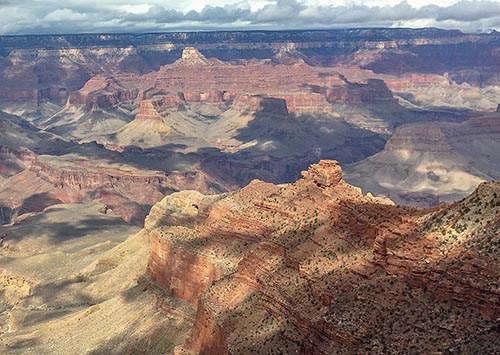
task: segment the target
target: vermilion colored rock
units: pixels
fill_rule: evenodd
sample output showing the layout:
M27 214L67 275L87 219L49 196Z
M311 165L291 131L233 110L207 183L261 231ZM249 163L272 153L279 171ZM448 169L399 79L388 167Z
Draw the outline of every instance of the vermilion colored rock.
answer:
M153 208L146 224L150 237L149 274L168 294L188 301L197 307L197 316L189 339L176 353L192 352L221 354L255 352L266 353L277 348L295 352L323 354L369 352L376 348L387 352L402 353L406 351L440 352L458 349L470 353L484 346L471 340L473 329L484 329L483 338L491 350L497 346L498 338L494 329L500 310L498 238L500 229L500 183L484 183L469 197L455 204L432 209L420 209L394 206L390 201L369 197L343 181L341 168L333 161L321 161L302 173L302 178L293 184L279 186L257 181L232 194L208 197L191 191L168 196ZM418 336L424 330L425 337Z

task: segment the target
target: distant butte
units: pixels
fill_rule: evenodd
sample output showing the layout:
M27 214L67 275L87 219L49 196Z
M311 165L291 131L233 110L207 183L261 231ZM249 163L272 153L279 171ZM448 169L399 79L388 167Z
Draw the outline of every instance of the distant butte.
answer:
M175 64L180 65L189 65L193 66L198 65L211 65L211 64L204 55L199 52L195 47L185 47L182 52L181 57L178 61L175 62Z

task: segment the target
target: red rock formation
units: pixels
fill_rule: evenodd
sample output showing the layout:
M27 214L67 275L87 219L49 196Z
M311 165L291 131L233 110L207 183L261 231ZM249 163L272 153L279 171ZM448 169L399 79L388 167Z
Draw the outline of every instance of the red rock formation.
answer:
M211 198L188 192L169 196L153 208L145 226L150 233L151 252L148 269L154 280L174 295L198 305L198 312L191 336L182 349L198 353L224 354L253 352L262 353L277 349L284 351L317 354L366 352L378 349L398 353L411 349L429 352L458 348L466 352L482 349L498 349L500 345L494 331L495 320L500 314L500 301L497 247L500 225L500 183L484 185L470 198L453 206L430 210L421 210L398 207L362 194L342 180L342 171L336 162L322 161L301 174L302 179L291 185L277 186L256 181L236 193ZM488 340L488 346L466 341L485 328L481 336ZM483 205L483 223L470 222ZM426 337L415 337L424 329L430 333Z
M318 187L331 187L336 185L342 181L342 171L338 163L334 161L320 161L318 164L312 165L310 169L306 171L302 172L302 177L307 180L313 181Z
M285 100L289 112L297 114L312 113L319 113L324 112L332 114L333 110L331 104L327 100L324 95L319 93L309 92L295 92L297 93L278 94L274 95Z
M140 120L161 120L161 117L158 112L157 107L159 106L159 102L154 102L150 100L144 100L140 102L139 109L135 119Z
M415 87L428 86L446 86L450 85L449 80L445 77L440 75L432 74L410 74L402 76L401 78L392 78L385 80L386 83L389 88L394 91L400 91L404 92L409 90Z
M47 36L42 40L19 37L17 41L7 37L1 39L6 57L0 69L0 79L4 84L0 91L0 100L7 106L22 103L30 103L30 108L36 110L43 101L48 100L59 103L69 97L70 104L86 101L91 91L97 92L105 90L99 83L105 77L121 76L119 80L136 82L135 86L126 85L121 88L142 87L134 73L139 74L150 72L167 63L172 63L182 50L181 58L172 65L162 69L166 79L170 77L175 92L199 89L190 78L199 78L201 73L207 80L200 92L229 91L252 94L287 94L297 83L329 87L341 83L329 66L341 62L360 67L372 66L383 69L375 72L399 72L408 63L408 72L416 73L400 79L393 76L388 82L391 88L402 90L414 85L444 85L443 78L427 72L436 72L432 67L441 68L458 82L468 81L480 84L498 82L498 71L495 65L498 54L493 46L498 36L494 34L466 35L459 33L428 30L371 30L277 33L250 32L197 34L193 33L148 35L133 39L127 35L97 36L92 35L70 36ZM142 80L146 87L170 86L162 76L156 81L153 74L146 80ZM327 66L316 73L324 77L320 80L310 76L311 72L306 63ZM246 64L234 67L213 58L206 58L199 50L226 60ZM243 58L266 58L267 68L258 68L257 61ZM229 76L218 77L215 72L220 72L224 65ZM443 60L442 55L451 57L456 56L460 52L460 60ZM295 111L294 105L288 102L291 112L300 112L300 107ZM186 47L186 43L197 43L197 47ZM461 45L472 49L464 54ZM434 51L440 51L441 56L433 55ZM180 74L177 78L169 69ZM270 65L277 62L287 65ZM234 75L235 69L242 74ZM339 51L347 56L338 56ZM274 88L272 93L265 88ZM240 66L249 67L242 70ZM89 79L94 83L86 83Z
M183 53L181 59L171 65L164 66L158 71L140 77L131 75L115 75L112 79L122 87L136 88L145 93L181 93L182 99L188 102L227 103L239 95L275 97L285 99L290 111L298 114L316 112L332 112L331 106L328 102L338 90L346 93L337 95L337 100L341 96L345 99L352 95L351 90L356 91L357 87L346 88L345 80L332 68L316 68L301 62L290 65L273 65L267 62L250 62L243 64L231 64L216 60L207 59L194 48L188 48ZM313 86L328 88L317 92L310 88ZM98 88L101 82L87 84L92 88ZM203 76L203 81L198 80Z
M78 106L84 106L88 111L97 108L103 110L109 110L122 103L133 103L138 97L139 93L139 89L127 89L116 84L112 78L108 79L102 76L96 76L87 81L84 86L78 91L70 93L66 105L67 108Z
M203 172L193 171L165 173L157 171L142 171L131 167L125 168L106 163L98 164L91 160L84 158L70 160L47 156L39 156L27 150L22 150L0 147L0 177L8 178L2 187L4 192L0 197L0 204L4 205L14 211L12 215L30 212L38 212L42 209L55 203L79 203L91 201L99 201L107 205L113 214L121 217L126 221L136 224L142 224L149 208L163 197L166 192L170 192L194 188L205 193L214 193L228 190L229 186L224 187ZM16 191L24 186L24 190L19 196L6 194L5 191Z

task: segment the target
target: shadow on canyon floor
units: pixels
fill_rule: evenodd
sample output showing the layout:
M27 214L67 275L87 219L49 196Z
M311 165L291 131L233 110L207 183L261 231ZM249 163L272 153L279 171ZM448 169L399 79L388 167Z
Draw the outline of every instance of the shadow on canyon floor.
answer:
M16 224L9 228L8 235L5 241L14 241L18 242L27 237L34 235L47 237L51 243L57 245L68 240L81 238L104 231L109 228L125 225L121 219L115 218L116 219L93 217L85 218L80 220L76 223L51 221L45 218L45 215L38 215L30 218L28 223Z

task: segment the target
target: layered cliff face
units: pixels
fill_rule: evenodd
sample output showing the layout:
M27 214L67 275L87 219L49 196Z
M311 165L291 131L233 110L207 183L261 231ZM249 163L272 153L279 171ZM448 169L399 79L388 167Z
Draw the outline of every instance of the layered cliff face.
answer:
M407 100L416 105L428 107L440 107L492 111L496 108L500 95L500 90L496 84L480 86L472 85L468 81L455 82L446 72L444 75L430 74L419 74L402 75L400 78L390 78L386 80L388 86L394 93L400 93Z
M98 75L88 80L81 89L69 95L67 102L66 107L85 105L87 110L92 109L109 109L121 104L133 103L138 96L138 90L131 90L120 86L111 78L107 78L102 75Z
M494 65L496 52L489 50L488 45L499 39L496 31L489 34L467 34L454 30L442 30L433 28L415 29L370 29L282 31L242 31L167 33L152 34L60 35L38 37L32 36L0 37L1 55L15 57L12 52L23 53L31 58L50 55L66 57L74 62L80 62L84 59L102 58L105 63L119 65L125 69L134 70L126 65L131 62L142 68L147 68L166 60L175 61L170 56L179 54L179 49L188 46L195 46L224 61L237 59L282 57L286 54L301 58L312 58L311 62L329 64L340 56L365 51L376 51L380 53L372 66L385 70L417 69L442 68L448 66ZM448 56L435 56L435 50L443 52L443 48L448 50ZM453 62L450 58L460 53L460 60ZM123 60L128 56L136 60ZM419 54L425 61L416 59ZM397 60L399 65L393 66Z
M339 354L368 351L372 353L437 352L493 353L499 349L496 319L500 314L499 271L500 187L498 183L483 184L469 197L453 205L427 210L394 206L390 201L375 198L344 182L341 169L335 161L322 161L302 173L302 178L290 185L277 185L256 181L237 192L211 197L189 191L170 195L153 207L145 225L150 237L148 271L152 278L172 296L189 302L197 307L197 315L189 339L174 353L272 353L278 349L285 353Z
M25 121L3 114L0 125L7 134L0 134L0 144L18 150L16 145L32 149L35 154L49 155L40 168L26 169L33 164L12 158L2 163L2 192L17 184L28 192L29 181L54 201L82 201L92 196L119 209L124 205L142 215L162 195L194 181L192 188L204 192L218 192L245 185L255 178L277 183L293 181L305 167L322 159L336 159L342 164L356 163L375 155L349 171L347 176L363 189L390 196L401 203L431 204L463 197L480 182L498 176L498 167L491 162L497 145L495 139L477 140L488 130L486 120L472 120L457 134L442 130L440 125L413 126L417 123L462 122L479 114L467 110L494 110L500 100L498 88L492 75L496 67L498 34L465 35L457 31L371 29L336 31L249 32L82 36L18 37L17 45L11 38L1 36L0 109L20 115ZM87 171L67 167L67 152L103 161L97 169L85 164ZM2 206L10 210L32 196L23 193L18 197L2 198ZM156 177L171 174L177 178L174 184L155 183ZM144 201L134 184L144 186L154 198ZM115 183L114 176L134 176L134 183ZM79 147L94 141L103 145L95 150ZM473 154L461 149L468 134ZM481 60L472 61L474 50L485 55ZM124 165L128 173L111 167L105 164ZM456 48L468 48L467 54L460 56ZM78 175L73 185L64 177ZM146 169L148 179L136 179ZM11 179L11 174L22 172L18 180ZM398 162L397 168L390 164L391 158ZM133 212L123 212L129 221ZM413 128L398 128L409 123ZM107 186L99 191L99 182ZM389 139L386 151L380 153Z
M63 106L66 101L72 105L84 105L89 110L97 107L107 110L136 99L139 94L138 88L148 90L155 86L164 88L173 87L173 92L185 91L187 96L201 83L201 96L211 92L240 89L241 93L260 94L281 94L286 98L290 111L299 113L330 110L318 96L304 90L288 99L290 88L283 90L280 80L290 86L296 82L304 85L337 86L343 84L329 68L337 66L336 71L343 71L346 67L371 69L371 78L383 78L394 91L402 91L403 96L413 95L417 104L490 109L500 97L497 89L498 53L495 49L498 34L467 35L460 32L429 29L411 30L387 29L349 30L274 32L242 32L129 35L90 35L46 36L37 40L29 36L16 38L0 37L1 51L4 56L0 77L5 85L0 90L0 105L11 112L23 113L30 117L37 117L40 110L45 110L48 103ZM308 65L319 69L321 80L312 77ZM242 64L234 68L220 69L228 62ZM213 70L229 73L214 80ZM201 72L206 80L194 83L190 77L198 78ZM259 61L277 65L269 65L263 69L255 65ZM174 77L168 69L179 71L180 77ZM92 86L100 80L107 85ZM158 77L154 72L158 70L163 74ZM146 87L138 86L137 81L144 83ZM97 90L89 92L89 86Z
M496 112L473 118L463 123L432 123L401 126L387 143L384 150L365 160L347 167L347 180L363 188L363 190L387 196L399 203L410 204L419 204L425 206L434 205L440 202L457 200L471 193L480 182L499 179L498 166L494 158L495 152L500 148L498 139L500 132L500 117ZM365 179L369 175L372 179Z
M219 184L206 174L196 171L189 171L166 173L116 164L104 160L88 159L69 154L58 158L46 155L33 157L33 161L29 162L11 173L2 183L0 187L0 204L7 207L12 211L12 217L31 212L41 212L45 207L58 203L81 203L93 201L98 201L105 204L107 213L119 216L129 223L142 225L144 218L150 207L168 193L189 188L194 188L205 193L214 193L225 191L229 188Z
M40 108L41 116L36 119L37 126L68 138L84 141L95 140L118 149L131 145L149 148L175 143L205 147L219 147L218 141L236 138L236 129L229 132L233 135L229 138L224 130L209 129L210 124L221 121L236 111L251 116L263 113L299 117L323 117L341 120L344 114L356 111L356 107L369 106L381 112L387 111L405 114L383 82L365 78L365 82L351 83L338 73L336 68L324 68L311 66L302 61L288 65L276 65L267 60L231 63L204 56L196 47L185 47L176 62L162 66L159 70L143 75L127 73L99 73L88 80L79 91L70 92L64 107L48 99ZM348 124L353 125L353 131L359 126L377 132L390 130L400 124L394 115L385 114L379 120L385 127L381 130L378 123L371 125L366 119L361 126L358 120L348 118ZM380 115L369 110L362 109L364 118ZM140 120L150 117L153 109L155 117L163 120ZM243 128L248 119L243 119L238 128Z
M152 147L167 144L168 135L172 132L172 129L166 121L162 117L159 112L160 107L165 105L163 104L169 100L165 99L160 101L145 100L141 100L137 114L134 120L126 125L116 132L113 141L122 146L129 146L133 145L145 147Z

